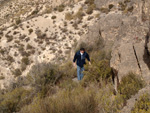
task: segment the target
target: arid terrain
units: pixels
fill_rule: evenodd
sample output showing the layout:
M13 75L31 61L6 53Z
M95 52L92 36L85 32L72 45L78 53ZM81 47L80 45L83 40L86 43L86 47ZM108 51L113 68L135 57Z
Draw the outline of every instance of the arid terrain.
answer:
M150 112L150 51L150 0L0 0L0 113L82 113L131 113ZM85 76L83 80L79 82L76 76L76 68L72 65L73 55L83 46L90 55L92 65L85 64Z

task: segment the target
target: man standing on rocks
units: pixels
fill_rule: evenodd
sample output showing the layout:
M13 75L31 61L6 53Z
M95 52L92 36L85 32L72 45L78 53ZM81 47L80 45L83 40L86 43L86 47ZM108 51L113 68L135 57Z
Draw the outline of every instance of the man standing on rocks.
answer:
M77 66L77 74L78 80L82 80L82 79L84 75L83 74L84 68L84 64L86 64L85 60L86 58L89 62L89 65L91 65L90 59L88 53L84 51L86 50L83 48L82 48L77 52L76 53L73 60L74 66L78 65Z

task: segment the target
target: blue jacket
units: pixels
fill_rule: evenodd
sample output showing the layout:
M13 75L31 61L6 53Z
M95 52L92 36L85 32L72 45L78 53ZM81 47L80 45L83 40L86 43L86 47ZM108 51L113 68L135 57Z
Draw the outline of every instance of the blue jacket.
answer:
M74 57L73 62L76 62L76 63L79 67L83 67L84 65L85 64L86 64L85 60L86 58L89 62L90 60L88 53L84 52L82 59L81 60L81 55L79 50L78 53L77 51ZM77 59L77 62L76 61Z

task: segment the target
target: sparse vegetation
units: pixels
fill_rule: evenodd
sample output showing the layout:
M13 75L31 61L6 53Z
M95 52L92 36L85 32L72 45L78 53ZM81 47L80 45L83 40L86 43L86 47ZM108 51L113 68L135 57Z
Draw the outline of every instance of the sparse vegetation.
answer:
M2 80L6 78L4 76L0 76L0 80Z
M32 49L33 47L29 44L28 43L26 49Z
M17 25L21 23L21 19L19 18L17 19L15 20L17 21L15 21Z
M131 112L132 113L149 113L150 111L150 94L146 93L142 95L141 96L139 99L136 103L134 107Z
M144 87L144 83L142 79L137 76L137 75L133 73L129 73L128 75L123 77L121 82L119 86L119 90L122 95L124 95L124 98L127 99L131 98L131 96L136 94L138 91Z
M21 62L27 65L29 65L30 61L28 57L23 57L21 61L23 61Z
M33 29L29 29L29 33L30 35L33 31Z
M20 69L18 68L14 70L13 73L15 76L16 77L20 76L22 73Z
M101 9L100 7L100 11L103 13L107 13L106 14L110 12L110 9L106 7L102 7Z
M57 17L56 16L52 16L51 19L56 19Z
M38 14L39 10L37 9L35 9L31 14L31 15L35 15Z
M66 13L65 15L65 19L70 21L71 20L73 19L73 15L70 13Z
M94 9L96 8L95 4L91 4L93 5L88 6L88 9L86 11L87 14L92 14Z
M56 7L56 11L57 10L60 12L64 11L65 6L63 5L59 5L61 6Z

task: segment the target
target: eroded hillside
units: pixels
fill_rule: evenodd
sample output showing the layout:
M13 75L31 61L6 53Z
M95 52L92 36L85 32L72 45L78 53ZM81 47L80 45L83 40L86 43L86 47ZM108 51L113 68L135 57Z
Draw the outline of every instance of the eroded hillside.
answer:
M7 0L1 2L0 7L0 89L5 89L10 88L12 91L3 90L0 100L0 108L4 111L9 109L9 103L7 98L20 100L20 103L25 103L21 99L16 98L24 95L23 91L28 98L22 99L26 101L26 106L19 104L15 109L10 109L14 112L21 110L21 112L40 112L40 110L46 110L47 113L54 111L59 113L66 108L74 113L77 110L86 111L89 106L92 106L90 113L117 112L122 109L122 112L130 112L139 97L144 94L144 91L149 92L150 76L150 45L149 41L150 33L150 0L56 0L31 0ZM89 75L80 83L74 81L75 73L76 72L71 63L65 63L73 57L75 51L79 49L82 45L90 53L92 66L86 65L85 75ZM82 96L88 98L81 100L77 96L80 91ZM113 82L115 85L115 91L111 80L109 79L113 76L114 77ZM48 102L56 103L58 111L55 111L55 105ZM77 99L77 101L68 101L68 97L72 100ZM86 106L79 109L79 104ZM66 104L58 104L60 102L66 101ZM43 103L44 109L41 108L41 104L37 103ZM8 95L20 95L14 97ZM50 107L53 109L47 109L47 105ZM75 109L73 112L70 108L71 107ZM121 85L117 90L119 82ZM16 101L12 100L14 104L16 105ZM33 109L36 104L37 109ZM75 92L75 95L69 95ZM63 67L59 65L63 63ZM123 78L125 82L121 82ZM87 103L87 99L91 99ZM42 97L35 97L39 95ZM66 97L66 91L68 92ZM107 105L105 101L109 103Z

